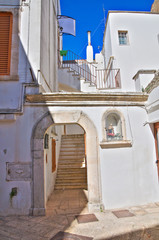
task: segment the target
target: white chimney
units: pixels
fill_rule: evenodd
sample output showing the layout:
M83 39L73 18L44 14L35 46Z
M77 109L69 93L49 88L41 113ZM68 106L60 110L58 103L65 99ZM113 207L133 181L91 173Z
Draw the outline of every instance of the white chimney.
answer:
M91 45L91 32L90 31L86 32L88 33L88 47L87 45L86 53L87 61L91 63L92 61L93 63L93 47Z

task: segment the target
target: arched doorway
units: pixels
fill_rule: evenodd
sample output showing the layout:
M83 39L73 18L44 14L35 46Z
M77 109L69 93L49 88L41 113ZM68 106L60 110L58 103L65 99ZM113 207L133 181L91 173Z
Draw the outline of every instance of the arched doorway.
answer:
M90 211L95 208L100 208L101 199L100 188L100 174L99 170L98 147L98 138L96 128L92 122L83 112L79 111L58 111L56 112L48 112L40 118L40 120L36 123L32 134L31 145L33 166L33 170L32 175L33 175L32 182L32 204L31 211L33 215L45 215L45 207L44 184L44 135L47 129L53 124L61 124L76 123L80 125L84 129L86 133L86 143L87 165L87 173L88 191L88 195L89 207Z

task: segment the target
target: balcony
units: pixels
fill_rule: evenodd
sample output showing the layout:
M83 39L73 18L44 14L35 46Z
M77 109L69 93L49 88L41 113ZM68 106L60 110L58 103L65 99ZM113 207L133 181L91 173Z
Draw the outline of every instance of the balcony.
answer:
M99 90L102 89L114 89L121 88L121 82L120 73L120 69L104 69L100 70L98 69L96 70L97 82L97 87Z
M78 78L86 81L84 82L90 83L91 86L95 86L97 90L103 90L116 89L121 88L120 69L97 69L97 68L94 63L90 63L85 60L81 59L78 55L69 50L65 50L63 51L59 51L58 54L59 62L58 60L59 65L59 69L60 68L68 69L74 76L80 77Z

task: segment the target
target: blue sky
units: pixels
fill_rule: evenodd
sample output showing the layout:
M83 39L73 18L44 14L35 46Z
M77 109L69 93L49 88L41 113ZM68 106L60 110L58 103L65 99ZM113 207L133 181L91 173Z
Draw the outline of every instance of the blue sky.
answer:
M61 11L62 15L65 15L76 19L76 37L69 35L64 35L63 40L63 50L71 50L85 59L86 55L87 37L87 31L90 30L92 35L92 42L93 48L95 53L99 52L102 48L103 37L104 29L104 16L103 7L105 10L105 20L109 10L116 10L139 11L150 11L152 3L155 1L153 0L97 0L60 0L61 4Z

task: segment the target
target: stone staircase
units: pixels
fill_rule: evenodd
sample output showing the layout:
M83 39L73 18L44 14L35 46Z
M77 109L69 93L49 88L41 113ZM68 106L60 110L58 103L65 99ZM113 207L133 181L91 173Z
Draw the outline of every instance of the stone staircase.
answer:
M85 150L84 135L63 135L61 141L61 146L59 159L58 166L56 181L55 185L55 189L87 189L87 171L85 159Z

